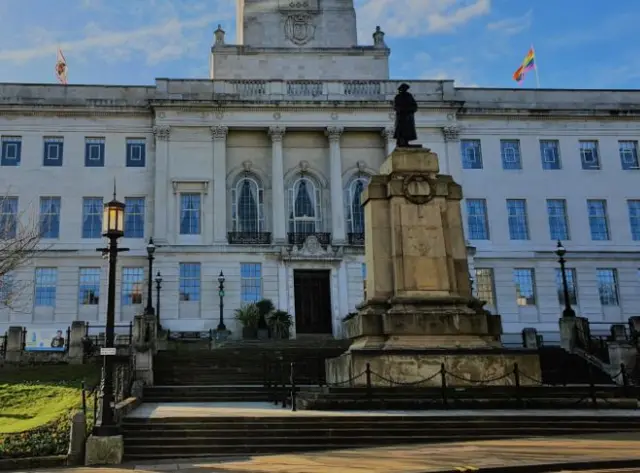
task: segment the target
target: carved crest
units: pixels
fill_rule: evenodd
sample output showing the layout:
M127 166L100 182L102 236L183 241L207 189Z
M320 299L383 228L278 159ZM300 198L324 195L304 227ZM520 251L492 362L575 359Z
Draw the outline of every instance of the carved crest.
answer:
M294 14L287 17L284 28L285 36L288 40L299 46L304 45L314 38L316 28L313 22L312 16L305 14Z
M432 186L427 177L423 175L413 174L405 177L403 185L403 193L406 199L410 202L417 205L423 205L430 201L433 197L433 193Z

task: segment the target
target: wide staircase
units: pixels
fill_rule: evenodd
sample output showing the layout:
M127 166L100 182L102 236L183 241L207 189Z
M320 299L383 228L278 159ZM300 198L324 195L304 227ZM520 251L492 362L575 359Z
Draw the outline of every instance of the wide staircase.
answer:
M548 385L588 385L592 383L598 385L611 385L615 384L610 375L604 372L599 368L577 354L568 352L559 346L543 346L538 349L540 359L542 379L542 383Z

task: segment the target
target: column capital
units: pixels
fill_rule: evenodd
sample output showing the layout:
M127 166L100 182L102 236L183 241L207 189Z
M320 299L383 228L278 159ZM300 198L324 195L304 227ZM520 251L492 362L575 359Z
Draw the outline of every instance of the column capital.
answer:
M268 133L271 138L272 142L281 142L284 136L286 129L285 127L279 126L272 126L268 128Z
M339 140L341 136L344 131L344 128L340 126L328 126L325 131L325 135L328 136L330 141Z
M459 140L460 132L460 128L456 125L450 125L442 127L442 131L445 139L445 141L450 142L458 141Z
M220 125L216 125L218 126L214 126L210 127L211 136L212 140L226 140L228 133L228 127Z
M392 126L385 128L381 130L381 136L387 141L392 140L394 136L395 132L395 128Z
M157 139L163 141L168 141L170 138L171 131L171 127L169 126L154 126L152 131L156 138Z

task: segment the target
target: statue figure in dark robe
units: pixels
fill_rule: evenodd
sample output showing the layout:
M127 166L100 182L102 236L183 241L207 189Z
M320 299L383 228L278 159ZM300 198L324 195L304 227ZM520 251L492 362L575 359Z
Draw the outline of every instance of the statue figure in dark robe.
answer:
M395 119L395 127L394 138L398 147L410 147L409 142L417 139L414 115L418 109L417 104L412 94L408 92L410 86L404 83L399 86L397 95L394 100L394 109L396 114Z

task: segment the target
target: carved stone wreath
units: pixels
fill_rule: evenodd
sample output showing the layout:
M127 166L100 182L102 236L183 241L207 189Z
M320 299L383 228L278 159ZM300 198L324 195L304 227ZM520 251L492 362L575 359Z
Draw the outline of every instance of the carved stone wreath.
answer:
M431 182L426 176L417 174L412 174L404 178L403 187L403 193L407 201L417 205L423 205L430 201L434 197Z

